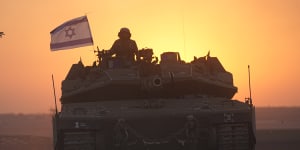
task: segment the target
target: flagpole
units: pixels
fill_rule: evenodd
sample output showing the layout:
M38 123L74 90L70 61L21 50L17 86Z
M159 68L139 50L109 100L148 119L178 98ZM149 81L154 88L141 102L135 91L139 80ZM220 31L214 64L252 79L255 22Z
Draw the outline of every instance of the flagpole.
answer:
M91 25L89 24L89 28L90 28L90 34L91 34L91 37L95 37L93 36L94 34L92 33L92 28L91 28ZM94 44L94 40L93 40L93 44L91 45L92 46L93 51L95 53L95 44ZM87 12L84 14L87 17L87 20L89 20L89 18L88 18L88 14L90 14L91 12ZM99 52L99 49L98 46L96 47L97 48L97 50ZM96 58L96 62L98 57L96 56L97 58ZM94 39L94 38L93 38Z

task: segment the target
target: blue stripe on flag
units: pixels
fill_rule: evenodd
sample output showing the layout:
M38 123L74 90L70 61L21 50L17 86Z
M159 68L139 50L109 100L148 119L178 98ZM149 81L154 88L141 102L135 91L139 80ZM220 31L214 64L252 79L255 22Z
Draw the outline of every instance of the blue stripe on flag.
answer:
M79 23L86 22L88 22L87 16L81 16L83 17L79 17L66 22L56 28L49 33L52 34L53 34L59 31L65 27L68 26L75 25Z
M74 40L66 42L58 43L50 44L50 48L52 49L56 49L70 46L85 44L89 43L93 44L93 40L90 36L90 38L81 39L77 40Z

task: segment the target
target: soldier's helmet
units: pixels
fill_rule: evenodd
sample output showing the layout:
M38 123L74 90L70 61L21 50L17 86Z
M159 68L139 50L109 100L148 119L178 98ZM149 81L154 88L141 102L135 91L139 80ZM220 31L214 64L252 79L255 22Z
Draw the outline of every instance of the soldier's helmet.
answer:
M121 28L118 34L118 35L120 38L125 36L126 37L130 38L131 36L130 30L128 28L124 27L122 28Z

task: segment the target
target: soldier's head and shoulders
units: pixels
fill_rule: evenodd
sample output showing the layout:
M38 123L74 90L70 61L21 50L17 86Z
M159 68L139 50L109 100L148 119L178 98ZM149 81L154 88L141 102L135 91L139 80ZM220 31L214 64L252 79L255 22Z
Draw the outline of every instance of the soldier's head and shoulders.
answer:
M129 29L124 27L123 29L122 27L118 33L119 40L118 38L113 44L110 50L110 55L115 55L116 62L117 66L121 66L125 64L134 64L135 60L135 56L136 56L136 60L139 60L138 53L138 49L137 45L135 41L131 39L131 34ZM131 66L129 65L124 65L127 66Z
M123 27L123 29L122 27L118 33L118 35L119 39L116 40L113 45L114 46L125 46L125 44L129 44L131 48L132 47L134 48L137 47L137 45L134 39L133 41L131 38L131 33L129 29L130 28ZM111 47L113 48L115 47Z

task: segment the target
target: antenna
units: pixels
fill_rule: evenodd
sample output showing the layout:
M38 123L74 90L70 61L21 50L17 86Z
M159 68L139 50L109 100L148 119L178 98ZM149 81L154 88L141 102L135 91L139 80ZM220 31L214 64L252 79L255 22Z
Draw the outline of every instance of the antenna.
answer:
M251 86L250 73L250 65L248 65L248 71L249 85L249 91L250 97L249 98L251 107L253 105L252 100Z
M252 101L251 84L250 80L251 82L250 77L250 65L248 65L248 69L249 85L249 91L250 97L248 99L250 102L250 108L251 116L252 124L250 124L252 129L251 136L252 138L251 143L253 143L252 145L256 143L256 126L255 107L254 108Z
M52 73L52 83L54 95L55 105L55 110L56 116L58 113L57 104L56 100L57 102L56 97L55 86L54 81L54 77Z
M182 31L182 36L183 44L182 42L183 46L182 44L183 48L183 55L182 55L185 59L186 57L186 40L185 25L185 11L184 0L182 0L181 5L181 15L182 13L181 17L182 27L181 25Z
M184 3L182 6L182 28L183 42L183 46L184 50L183 48L184 54L185 60L186 58L186 40L185 25L185 19L184 15L185 17Z

